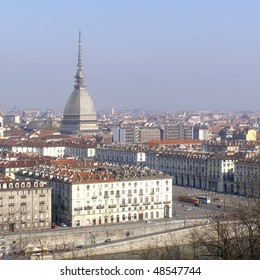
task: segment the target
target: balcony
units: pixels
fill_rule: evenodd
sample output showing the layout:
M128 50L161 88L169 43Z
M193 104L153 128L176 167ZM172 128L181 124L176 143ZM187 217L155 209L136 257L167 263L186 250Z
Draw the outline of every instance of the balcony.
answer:
M84 206L84 210L92 210L93 207L91 206Z
M172 202L170 201L165 201L162 203L166 204L170 204Z
M45 210L39 210L39 213L45 213Z
M116 197L120 197L120 194L116 194Z
M9 203L9 207L12 207L16 204L13 203Z
M74 211L82 211L83 209L83 207L74 207Z
M92 196L92 199L97 199L97 196Z
M45 194L40 194L39 197L45 197Z
M109 195L104 195L104 198L109 198Z
M144 194L143 193L139 193L139 196L143 196Z
M161 204L163 202L157 202L159 201L155 202L153 203L155 204Z
M128 205L126 204L120 204L120 207L126 207Z
M104 205L99 205L95 207L97 208L95 209L104 209Z
M144 202L143 205L150 205L150 202Z
M24 195L21 195L21 198L26 198L28 196Z
M22 206L26 206L28 204L26 202L22 202L21 205Z
M14 199L15 196L11 195L13 196L9 196L9 199Z
M139 203L133 203L130 205L135 206L139 206Z
M116 204L114 204L112 205L107 206L110 208L116 208Z
M40 201L39 204L43 205L44 203L45 205L45 201Z

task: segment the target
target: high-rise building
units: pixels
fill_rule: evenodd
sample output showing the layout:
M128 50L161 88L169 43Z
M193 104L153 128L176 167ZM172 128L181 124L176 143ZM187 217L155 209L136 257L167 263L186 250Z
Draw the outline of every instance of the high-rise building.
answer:
M63 115L63 119L61 123L60 132L66 134L94 134L98 132L98 127L95 107L91 98L86 89L84 81L84 77L82 60L81 37L81 32L79 32L78 58L77 71L75 78L74 90L70 96L66 104Z

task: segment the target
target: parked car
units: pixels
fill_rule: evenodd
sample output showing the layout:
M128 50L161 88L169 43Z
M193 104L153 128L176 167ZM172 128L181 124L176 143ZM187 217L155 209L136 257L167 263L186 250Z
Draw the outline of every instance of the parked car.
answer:
M86 247L83 245L80 245L76 246L76 249L84 249Z
M185 211L191 211L193 209L191 208L186 208Z
M62 227L66 227L66 224L64 223L58 223L58 225Z
M221 205L217 205L218 208L221 208Z
M54 222L51 226L52 230L53 229L59 228L58 227Z
M111 239L107 239L103 242L107 243L111 242Z

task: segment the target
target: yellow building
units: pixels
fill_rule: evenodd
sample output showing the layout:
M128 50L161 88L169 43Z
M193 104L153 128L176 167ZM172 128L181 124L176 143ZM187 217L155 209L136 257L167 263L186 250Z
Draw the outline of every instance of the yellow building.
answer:
M257 138L257 134L256 130L252 129L248 130L248 131L246 135L246 140L249 141L255 141Z

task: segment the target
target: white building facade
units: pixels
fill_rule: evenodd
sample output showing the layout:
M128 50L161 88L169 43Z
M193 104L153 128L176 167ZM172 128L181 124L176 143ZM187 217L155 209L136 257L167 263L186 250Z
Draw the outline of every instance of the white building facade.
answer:
M52 217L53 221L62 222L73 227L131 221L146 220L153 219L168 218L172 216L172 178L160 172L152 171L147 168L141 168L123 167L119 171L103 169L100 173L96 171L90 172L73 172L69 174L60 176L37 171L39 176L43 176L49 186L53 188L52 205ZM19 175L22 178L31 178L37 174L32 171L21 171Z

